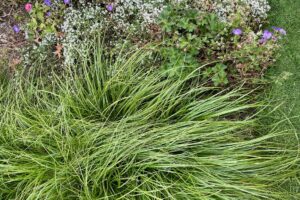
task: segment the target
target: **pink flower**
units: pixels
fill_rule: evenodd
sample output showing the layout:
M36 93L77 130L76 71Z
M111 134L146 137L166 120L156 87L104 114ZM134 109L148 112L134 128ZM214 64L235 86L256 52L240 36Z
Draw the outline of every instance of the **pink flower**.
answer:
M32 4L31 3L27 3L25 6L25 10L28 12L30 12L32 9Z

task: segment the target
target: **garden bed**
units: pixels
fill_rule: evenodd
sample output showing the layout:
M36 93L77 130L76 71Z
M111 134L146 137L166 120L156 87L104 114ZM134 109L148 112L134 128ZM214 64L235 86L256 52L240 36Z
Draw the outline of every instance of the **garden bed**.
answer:
M11 76L1 76L0 83L0 172L0 198L5 199L199 199L217 200L226 199L280 200L300 198L297 188L299 181L298 135L291 125L282 130L278 121L267 123L277 108L261 98L261 84L266 84L265 73L273 66L287 33L284 29L268 22L269 3L265 0L219 1L208 0L154 1L128 0L104 1L57 1L46 0L33 2L7 2L3 8L15 7L21 9L3 24L6 43L3 49L9 61L0 65L9 69ZM6 51L11 43L13 49Z

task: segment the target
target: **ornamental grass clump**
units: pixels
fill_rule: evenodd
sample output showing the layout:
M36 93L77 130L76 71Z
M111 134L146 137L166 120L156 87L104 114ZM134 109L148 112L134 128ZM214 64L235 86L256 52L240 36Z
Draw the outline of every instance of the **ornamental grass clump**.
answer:
M46 85L45 77L39 78L33 71L27 72L25 77L19 76L13 80L0 82L0 199L145 199L205 199L209 200L230 199L251 199L255 200L268 199L291 199L297 195L280 186L291 179L296 177L299 164L297 145L288 144L281 138L296 137L287 131L277 132L275 127L268 132L260 132L259 124L248 111L261 106L249 102L248 95L238 89L231 91L217 91L213 88L206 87L194 81L192 72L184 79L170 79L162 77L156 70L145 72L145 67L141 62L147 54L144 50L125 57L120 56L115 62L103 58L101 50L95 48L92 58L89 53L80 55L77 66L69 67L64 74L59 76L54 73Z

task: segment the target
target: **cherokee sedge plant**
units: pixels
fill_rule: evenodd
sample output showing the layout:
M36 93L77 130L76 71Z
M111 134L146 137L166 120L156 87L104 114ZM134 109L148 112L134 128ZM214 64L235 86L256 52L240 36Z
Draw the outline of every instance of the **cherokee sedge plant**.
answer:
M277 132L275 126L268 132L260 132L259 125L252 115L245 115L247 109L258 108L258 104L249 103L248 95L241 90L215 92L214 88L205 87L189 81L195 74L191 73L185 80L163 78L157 71L145 72L141 62L148 52L136 52L131 56L121 57L114 63L103 58L101 49L86 48L86 53L79 56L78 66L70 66L64 75L53 74L49 84L45 85L45 77L38 76L32 71L25 77L20 76L15 80L0 85L0 194L3 199L164 199L249 199L258 200L265 199L282 200L283 195L286 199L299 198L299 194L288 193L281 185L298 173L297 164L299 162L297 146L287 145L282 138L287 137L296 137L288 131ZM90 57L92 51L94 56Z

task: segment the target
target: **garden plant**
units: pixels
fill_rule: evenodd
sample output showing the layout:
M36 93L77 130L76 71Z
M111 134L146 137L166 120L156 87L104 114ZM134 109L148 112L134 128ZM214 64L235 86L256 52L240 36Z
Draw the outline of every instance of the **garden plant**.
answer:
M270 83L268 74L272 71L290 33L267 16L274 3L263 0L118 0L111 1L92 0L10 0L2 4L1 15L3 33L0 38L3 57L0 63L0 199L33 200L48 199L115 200L120 199L137 200L164 199L231 200L300 200L300 185L299 132L288 117L274 120L274 116L280 108L280 102L262 97ZM10 40L20 42L12 48L7 48Z

